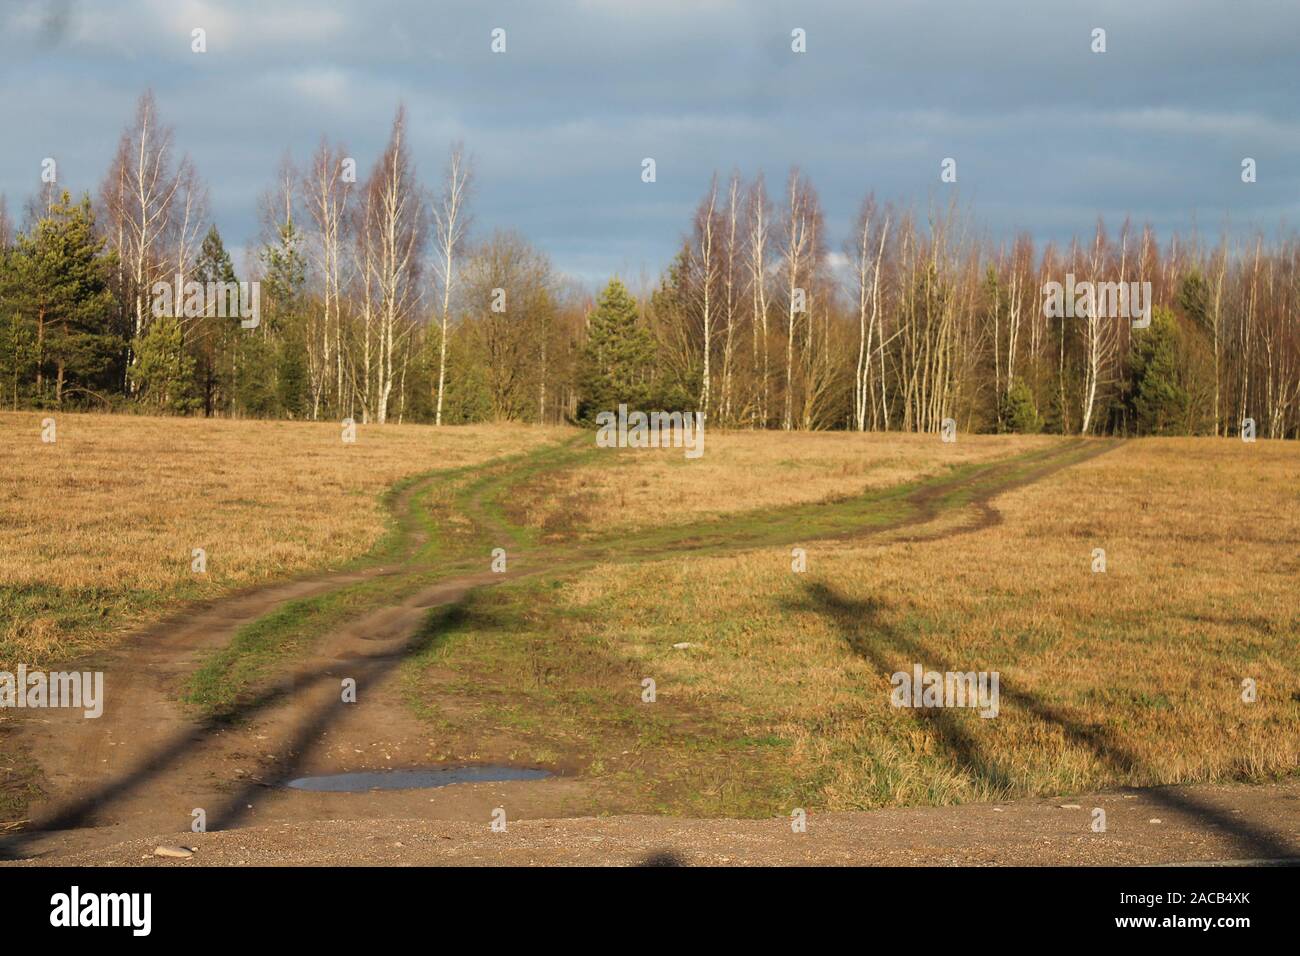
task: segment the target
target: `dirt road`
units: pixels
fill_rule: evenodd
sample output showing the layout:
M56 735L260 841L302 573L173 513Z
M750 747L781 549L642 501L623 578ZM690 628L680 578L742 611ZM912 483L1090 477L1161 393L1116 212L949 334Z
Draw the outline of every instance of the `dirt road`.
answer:
M806 833L793 833L788 820L688 820L648 817L566 819L590 796L590 779L561 775L546 780L365 793L308 793L283 786L302 775L422 766L437 760L431 732L403 703L397 667L425 639L430 609L460 602L471 590L539 570L578 566L607 556L598 548L547 551L514 558L511 574L462 574L419 587L397 602L364 613L327 633L274 682L240 705L237 722L204 719L177 702L186 681L206 656L228 644L240 628L292 602L390 575L411 574L422 539L417 529L391 563L358 571L326 574L230 596L143 631L93 665L107 674L114 705L95 721L58 709L27 716L22 729L25 745L40 761L48 795L25 828L0 835L0 859L46 863L137 864L161 843L197 846L195 861L211 864L310 863L632 863L675 860L691 863L1099 863L1299 857L1300 782L1257 788L1188 788L985 806L812 815ZM983 465L958 478L926 482L908 495L906 516L862 527L842 527L829 536L844 537L925 526L953 502L972 513L974 522L942 533L959 533L1002 520L992 503L996 496L1115 446L1108 442L1071 442L1018 462ZM750 536L728 542L713 523L707 542L684 535L692 547L753 547ZM493 833L487 823L495 807L507 809L507 833ZM640 560L674 552L629 546L621 559ZM1109 817L1105 834L1090 829L1092 807L1103 807ZM356 681L357 703L340 703L341 682ZM399 512L412 506L418 482L394 502ZM192 833L191 823L200 814L209 833Z
M469 784L452 788L463 810L477 809L477 820L439 820L434 810L420 819L326 819L310 822L284 822L206 834L165 833L103 846L114 831L95 831L93 845L78 850L70 845L28 864L189 866L332 865L1076 865L1277 864L1300 865L1300 780L1261 786L1203 786L1120 791L1065 799L808 815L806 832L794 833L789 820L694 820L649 816L507 820L505 833L490 830L491 807L513 805L515 795L507 785ZM155 857L156 846L179 843L196 850L189 861ZM1093 832L1094 808L1106 810L1106 832ZM544 790L565 785L553 780L524 785ZM369 803L374 794L352 794L354 804Z

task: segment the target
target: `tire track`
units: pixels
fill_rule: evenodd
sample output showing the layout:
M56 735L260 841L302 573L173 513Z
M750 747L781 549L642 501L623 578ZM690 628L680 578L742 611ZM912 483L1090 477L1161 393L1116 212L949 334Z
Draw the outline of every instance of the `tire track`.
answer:
M644 561L676 554L747 550L801 540L851 539L922 526L957 508L976 508L973 524L910 540L934 540L991 526L1003 520L991 503L998 495L1025 486L1118 446L1119 442L1071 440L1033 454L977 466L961 476L926 481L903 496L909 511L897 519L811 536L802 528L776 528L771 535L727 534L726 522L709 522L706 535L692 537L692 525L667 542L526 549L511 557L509 574L458 574L413 590L397 602L374 608L323 635L307 656L236 707L237 722L197 717L177 703L178 691L206 656L229 645L240 629L296 600L326 595L388 575L408 575L429 570L417 558L428 537L412 509L435 475L413 481L391 500L394 515L404 537L396 559L357 570L326 573L244 591L181 612L128 638L102 665L114 706L90 722L67 711L46 711L23 722L24 741L41 762L51 792L26 831L0 838L0 856L18 857L86 849L103 842L187 829L192 809L202 808L212 829L251 825L267 817L279 822L351 818L358 810L356 795L284 793L278 785L295 775L328 771L353 761L373 770L430 759L430 731L403 703L396 667L436 636L429 623L433 610L457 604L474 589L542 573L573 571L600 561ZM465 812L466 790L447 798L446 791L399 791L366 795L366 814L396 817ZM557 780L546 783L489 785L484 801L509 791L536 816L562 816L564 802L581 788L576 781ZM557 453L563 468L564 450L549 449L486 467L505 470L504 478L485 482L468 506L478 527L498 535L506 529L490 521L487 492L509 493L510 477ZM358 704L340 705L340 680L356 680Z

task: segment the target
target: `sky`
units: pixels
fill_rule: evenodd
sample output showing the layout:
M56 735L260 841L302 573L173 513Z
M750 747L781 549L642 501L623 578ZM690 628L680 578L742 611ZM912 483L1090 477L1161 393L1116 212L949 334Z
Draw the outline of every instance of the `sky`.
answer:
M1114 229L1127 217L1169 233L1290 232L1300 215L1300 3L1295 0L980 0L803 0L570 0L316 3L272 0L0 0L0 189L15 216L38 186L42 159L55 157L61 186L95 193L141 92L153 88L163 117L209 187L212 217L236 255L257 238L257 197L270 188L283 153L304 162L323 136L345 145L363 175L381 151L399 102L407 107L415 166L425 183L436 184L452 141L463 140L476 165L473 235L514 228L547 253L559 271L592 285L616 273L630 279L658 276L674 253L713 174L763 172L776 199L792 164L804 169L821 195L832 250L842 248L864 194L916 207L949 200L952 189L989 239L1002 242L1025 230L1043 241L1090 235L1099 215ZM940 163L956 159L957 183L940 182ZM206 30L207 53L191 52L191 30ZM1244 157L1256 161L1257 182L1241 182ZM806 53L792 52L791 30L805 31ZM1106 30L1106 53L1092 52L1094 28ZM656 182L641 181L645 157L655 158ZM505 53L490 50L496 28L505 30Z

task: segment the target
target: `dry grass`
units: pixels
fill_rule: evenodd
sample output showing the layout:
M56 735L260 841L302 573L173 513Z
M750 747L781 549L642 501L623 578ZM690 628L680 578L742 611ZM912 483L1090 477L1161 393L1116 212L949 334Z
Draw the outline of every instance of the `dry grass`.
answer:
M668 520L685 522L760 508L826 501L889 487L942 473L950 466L989 461L1044 447L1060 440L1049 436L960 435L956 443L944 444L937 435L722 431L706 431L703 456L687 461L681 448L602 450L589 464L546 476L522 488L513 496L512 516L540 529L639 529Z
M358 428L356 444L344 444L338 424L324 424L57 414L58 442L40 442L40 413L0 413L0 613L0 668L21 659L32 664L61 659L102 642L110 634L154 615L175 599L209 596L235 587L343 562L366 552L385 531L381 492L404 476L481 462L563 438L567 430L501 426L442 429L413 425ZM207 575L194 575L190 569L192 548L207 550Z
M980 526L978 507L956 507L928 525L851 543L807 543L809 571L792 574L788 547L591 568L577 576L495 589L475 597L409 674L412 697L454 739L484 750L509 741L512 759L563 760L583 769L609 807L714 814L787 814L792 806L842 809L1086 791L1100 786L1272 777L1300 766L1300 448L1291 443L1153 439L1136 441L995 499L999 522ZM342 445L336 426L61 415L58 445L39 443L39 415L0 415L6 455L0 470L0 663L65 658L186 597L348 560L372 546L384 528L378 493L404 475L484 461L572 433L495 426L440 430L412 426L362 429L356 446ZM601 452L577 469L528 478L502 501L541 526L582 500L588 513L569 526L608 531L839 497L942 473L951 465L1008 457L1060 439L962 436L951 446L931 436L709 434L704 458L686 462L680 450ZM997 670L1002 676L1001 715L891 708L889 675L919 663L934 670ZM191 547L207 548L210 574L199 581L188 571ZM656 681L658 702L642 704L640 679ZM1107 573L1091 573L1092 549L1106 549ZM1258 701L1241 701L1246 677L1258 683Z
M744 801L714 800L714 812L752 811L766 781L767 812L789 813L782 801L840 809L1084 791L1099 786L1268 777L1300 767L1300 548L1300 451L1294 444L1195 439L1137 441L996 500L1003 523L965 534L973 513L954 514L925 529L935 540L809 545L809 573L793 575L786 550L598 569L561 590L573 642L595 642L657 682L660 707L736 727L766 745L697 767L696 780L725 796L728 780L747 768ZM916 663L935 670L999 670L1002 679L1001 716L983 721L972 712L891 708L889 675ZM1243 703L1241 682L1250 677L1258 684L1258 701ZM1105 548L1108 571L1091 572L1092 549ZM658 760L685 766L693 755L683 748Z

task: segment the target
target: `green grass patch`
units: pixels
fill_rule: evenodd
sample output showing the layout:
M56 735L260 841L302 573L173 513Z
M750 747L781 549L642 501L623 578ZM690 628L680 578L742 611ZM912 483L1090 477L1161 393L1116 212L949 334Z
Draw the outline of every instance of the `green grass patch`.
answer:
M556 580L535 580L473 593L456 606L440 609L428 620L420 650L404 663L400 679L407 704L449 741L447 759L485 758L505 749L528 763L555 760L591 782L600 794L599 808L607 813L641 811L753 816L767 814L796 788L781 753L788 744L738 709L701 708L673 690L648 704L643 698L644 660L625 644L602 633L603 609L566 607L556 590ZM727 785L718 791L721 766L725 764Z

